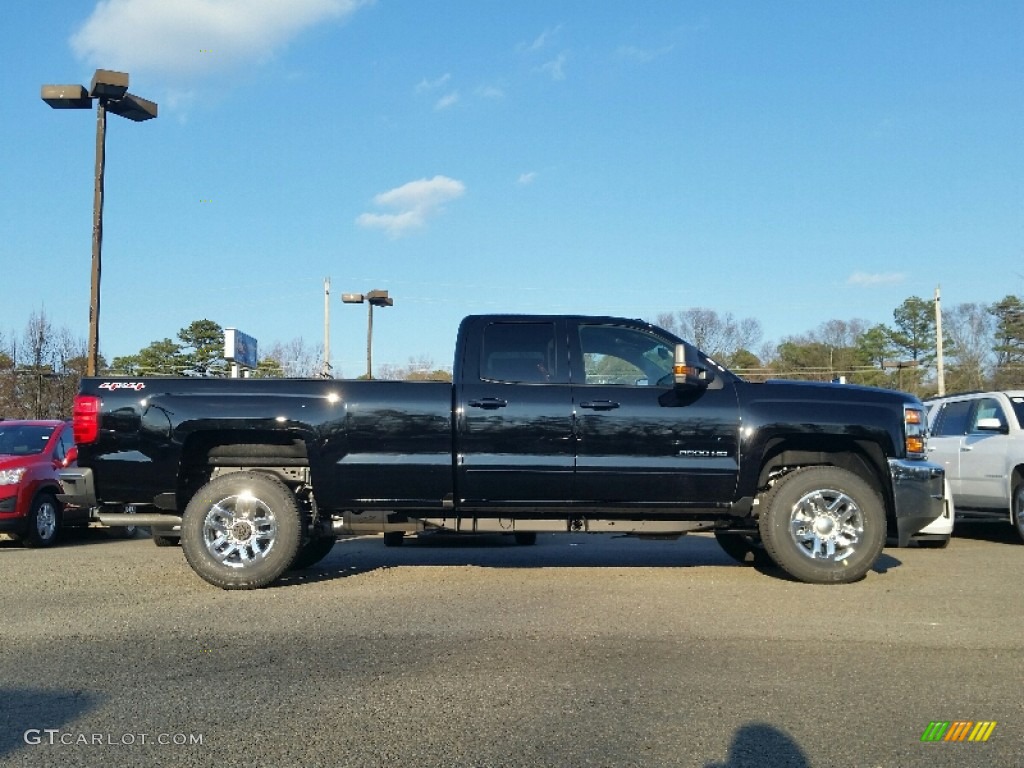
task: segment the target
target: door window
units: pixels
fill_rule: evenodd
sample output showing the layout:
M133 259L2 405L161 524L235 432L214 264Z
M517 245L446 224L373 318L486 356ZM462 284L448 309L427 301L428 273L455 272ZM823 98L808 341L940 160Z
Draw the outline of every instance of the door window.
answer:
M968 418L972 402L967 400L965 401L956 401L945 404L938 415L932 433L936 436L961 436L967 433Z
M522 383L542 383L555 381L557 377L557 362L555 352L555 332L553 323L531 322L490 323L484 330L480 377L485 380Z
M993 398L981 398L976 401L977 405L971 423L971 433L986 432L991 432L991 429L979 429L978 425L981 420L986 419L998 419L1001 428L1005 429L1007 425L1007 421L999 402Z
M607 325L581 325L579 330L586 384L634 386L671 386L674 361L674 349L660 338L636 329Z

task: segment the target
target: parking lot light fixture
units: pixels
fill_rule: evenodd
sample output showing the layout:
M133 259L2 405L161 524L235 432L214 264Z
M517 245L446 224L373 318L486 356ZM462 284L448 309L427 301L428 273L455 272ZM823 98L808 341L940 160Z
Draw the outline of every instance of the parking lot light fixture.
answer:
M342 294L342 302L347 303L368 303L367 356L367 370L366 375L367 379L372 379L372 347L373 307L389 307L394 305L394 300L389 296L388 291L376 289L363 294L359 293L348 293Z
M105 155L106 111L139 123L157 117L158 105L154 102L128 93L129 73L97 69L87 92L83 85L42 85L41 99L54 109L92 109L93 101L97 101L97 118L94 187L93 221L88 354L85 375L96 376L98 366L101 264Z

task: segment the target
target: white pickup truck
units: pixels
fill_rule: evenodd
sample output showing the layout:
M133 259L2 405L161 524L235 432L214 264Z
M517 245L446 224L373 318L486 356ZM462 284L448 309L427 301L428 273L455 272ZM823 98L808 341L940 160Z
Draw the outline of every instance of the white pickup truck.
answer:
M1024 390L1010 390L966 393L935 398L926 401L930 434L928 441L929 459L944 467L957 519L992 520L1008 521L1014 524L1019 535L1024 541L1024 428Z

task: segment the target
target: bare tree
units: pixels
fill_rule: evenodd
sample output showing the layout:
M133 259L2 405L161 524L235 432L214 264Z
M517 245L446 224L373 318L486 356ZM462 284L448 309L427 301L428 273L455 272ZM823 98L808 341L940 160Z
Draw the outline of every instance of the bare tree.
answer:
M286 343L274 342L261 357L274 360L287 378L308 378L317 377L321 374L323 365L323 345L308 346L302 337L297 337Z
M32 313L18 341L15 337L0 336L0 418L66 418L70 416L74 395L77 389L85 359L85 341L74 337L66 328L55 328L43 310Z
M727 365L741 351L749 352L761 342L763 333L759 320L748 318L737 321L731 313L720 314L714 310L706 308L691 308L673 313L663 313L658 316L656 323L662 327L689 341L710 356Z
M15 364L15 344L6 338L4 334L0 331L0 419L7 418L13 418L16 411Z
M56 334L54 344L54 363L58 376L55 380L55 386L53 396L58 414L62 417L67 417L71 414L75 396L78 390L81 378L85 375L88 348L86 340L81 337L76 337L65 327L61 327Z
M410 357L408 363L403 366L392 364L382 364L376 373L375 378L380 379L415 381L452 381L451 371L436 366L431 358L425 355L421 355L417 357Z
M946 374L950 391L962 391L986 388L988 384L991 369L994 363L994 318L986 305L975 303L963 303L943 312L944 356L949 358Z

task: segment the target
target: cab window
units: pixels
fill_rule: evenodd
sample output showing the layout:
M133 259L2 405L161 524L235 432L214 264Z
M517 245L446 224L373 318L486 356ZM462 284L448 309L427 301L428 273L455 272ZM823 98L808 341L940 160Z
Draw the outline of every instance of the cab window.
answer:
M544 383L553 381L556 371L554 323L545 322L506 322L490 324L484 329L480 377L486 380L523 383Z

